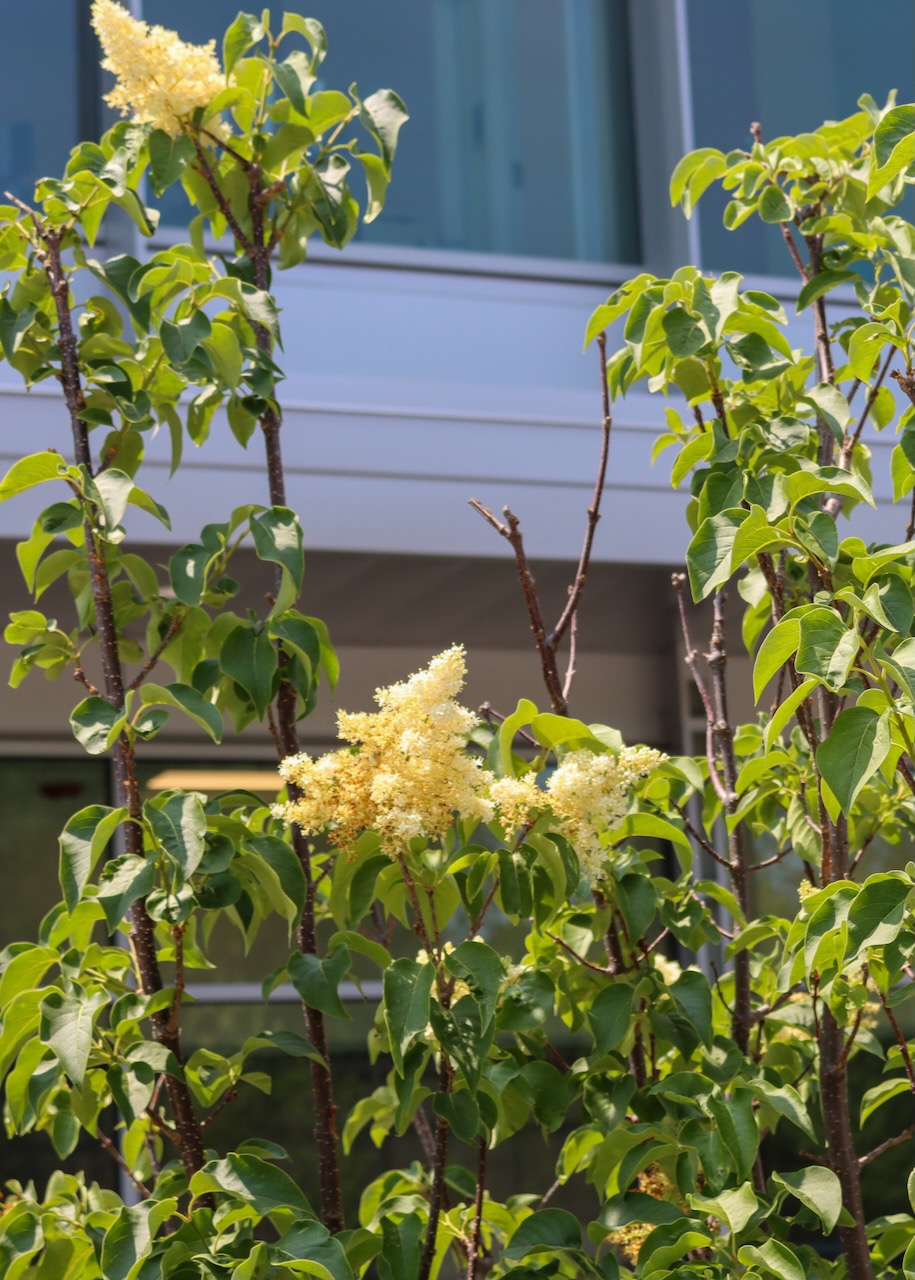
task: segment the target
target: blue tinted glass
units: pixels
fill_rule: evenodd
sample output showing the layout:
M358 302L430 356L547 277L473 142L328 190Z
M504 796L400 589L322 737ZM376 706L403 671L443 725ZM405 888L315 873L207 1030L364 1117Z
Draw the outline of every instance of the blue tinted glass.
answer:
M899 102L912 101L915 94L915 7L910 0L884 0L871 11L858 0L726 0L702 0L687 5L695 144L728 150L750 145L749 123L759 120L766 138L812 130L827 119L841 119L855 113L857 98L867 91L882 105L890 89L896 88ZM721 221L726 198L720 191L710 191L699 206L703 265L713 269L738 268L745 271L789 275L792 271L778 230L751 221L733 233L726 232Z
M625 0L311 0L307 13L321 20L328 30L329 56L323 67L323 87L345 88L354 80L364 96L379 86L396 89L412 116L403 132L385 212L360 234L363 240L380 243L599 261L637 261L639 256ZM237 0L143 0L145 20L177 29L184 38L199 42L220 34L237 10Z
M28 4L11 4L3 6L3 84L0 99L0 191L9 190L20 198L31 200L34 181L42 176L59 176L86 120L81 118L77 100L78 62L85 38L84 16L78 21L76 0L29 0Z

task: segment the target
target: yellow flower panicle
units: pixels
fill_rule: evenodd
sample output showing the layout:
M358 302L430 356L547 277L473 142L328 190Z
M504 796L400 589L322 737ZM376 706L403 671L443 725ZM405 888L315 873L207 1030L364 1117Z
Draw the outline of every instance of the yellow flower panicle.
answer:
M600 834L618 825L627 809L633 785L665 760L666 756L648 747L624 747L619 754L597 754L587 749L570 752L547 780L545 791L539 789L530 777L501 779L493 785L489 794L497 807L500 819L507 830L517 830L533 820L541 810L549 808L556 819L559 830L575 845L585 873L593 880L602 874L603 847Z
M304 754L286 759L280 768L281 776L303 793L287 805L276 807L277 815L311 835L326 831L336 848L348 848L363 831L376 831L386 852L396 856L412 838L439 839L451 825L455 812L467 820L490 821L494 809L486 794L493 776L465 751L465 736L477 721L474 714L454 701L466 675L464 649L456 645L433 659L427 667L403 682L376 691L377 713L339 713L338 736L352 746L314 760Z
M650 1223L634 1222L626 1226L612 1231L606 1236L606 1242L618 1248L629 1263L637 1264L641 1247L654 1227ZM638 1176L639 1190L655 1199L668 1201L672 1185L667 1177L657 1165L652 1165Z
M115 75L116 85L104 100L123 115L132 115L137 122L150 124L175 137L182 131L182 123L198 108L206 105L226 86L213 41L201 46L185 43L172 31L134 19L116 0L93 0L92 24L105 53L101 66Z

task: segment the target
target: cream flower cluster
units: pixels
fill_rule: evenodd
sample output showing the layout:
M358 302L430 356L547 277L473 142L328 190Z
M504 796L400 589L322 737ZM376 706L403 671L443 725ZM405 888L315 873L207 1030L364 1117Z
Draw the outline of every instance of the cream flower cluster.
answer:
M105 54L101 67L112 72L116 79L115 87L104 100L124 115L132 114L137 122L151 124L174 137L182 131L182 122L198 108L207 105L226 85L215 50L215 41L199 46L185 43L172 31L134 19L116 0L93 0L92 23Z
M302 796L275 811L310 835L326 831L337 848L349 848L362 831L375 830L386 852L395 856L415 836L435 840L446 832L456 811L462 818L489 822L494 809L486 794L493 776L465 751L465 736L477 721L474 714L454 701L466 676L464 648L455 646L433 659L428 666L404 682L376 690L377 713L338 714L338 736L352 746L314 760L304 754L286 759L280 768L281 776L300 790Z
M584 871L592 880L601 876L603 850L600 833L616 826L625 814L633 785L667 758L661 753L648 747L624 747L619 754L597 754L585 749L570 752L547 780L545 792L530 777L501 779L491 787L490 796L506 829L519 830L548 807L558 821L560 830L576 848Z

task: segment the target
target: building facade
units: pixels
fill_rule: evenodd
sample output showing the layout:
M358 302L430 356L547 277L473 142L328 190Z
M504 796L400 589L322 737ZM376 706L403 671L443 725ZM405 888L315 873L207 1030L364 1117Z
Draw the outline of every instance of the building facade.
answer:
M913 96L911 0L879 0L880 21L861 22L859 0L409 0L317 0L307 8L328 28L327 86L396 89L409 107L386 211L340 255L316 244L307 262L274 280L285 344L284 425L290 504L300 512L308 549L305 610L326 619L341 656L342 676L336 699L326 698L304 732L314 749L332 741L335 706L366 707L376 685L404 676L451 642L468 645L470 704L543 696L509 549L467 504L470 498L518 513L548 608L560 609L581 540L597 463L601 415L598 358L581 347L587 315L624 279L644 269L663 276L688 261L710 270L735 269L789 304L798 291L779 239L760 227L725 233L714 194L689 223L667 200L668 176L681 155L695 146L742 147L753 119L772 137L854 112L858 94ZM619 727L626 738L676 750L689 742L690 712L673 623L669 579L685 547L684 494L670 491L665 463L649 463L664 406L640 391L617 407L594 568L582 611L579 670L572 711ZM0 859L16 863L20 893L0 904L0 940L30 935L54 893L56 834L74 808L106 798L106 763L84 758L66 731L74 688L33 676L20 691L0 690ZM0 188L28 195L35 177L62 169L69 146L105 127L101 78L85 0L32 0L4 15L4 86L0 117ZM148 487L170 510L175 546L262 491L256 456L219 428L170 482L167 440L151 443ZM47 383L26 394L7 365L0 363L0 470L6 471L26 435L36 448L66 444L68 425ZM222 31L238 9L234 0L131 0L132 12L198 42ZM0 506L0 580L10 608L24 607L13 547L29 531L37 506L23 499ZM147 750L147 776L207 768L206 746L189 734L163 735ZM256 729L222 753L240 767L270 770L272 744ZM897 540L886 506L860 521L861 536ZM139 513L130 534L167 552L162 532ZM258 561L243 559L239 576L251 598L261 592ZM182 210L175 202L152 244L175 241ZM227 984L209 997L241 1008L253 993ZM797 342L809 341L804 318L794 323Z

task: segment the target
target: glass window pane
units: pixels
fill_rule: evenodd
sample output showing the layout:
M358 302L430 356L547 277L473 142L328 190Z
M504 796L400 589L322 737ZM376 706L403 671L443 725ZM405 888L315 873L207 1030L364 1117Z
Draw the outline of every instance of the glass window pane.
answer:
M78 5L75 0L32 0L26 5L4 5L3 58L3 91L0 100L0 191L8 190L22 199L31 200L33 184L39 176L58 176L81 132L96 137L97 104L97 80L86 57L88 49L88 5ZM81 114L77 98L78 67L86 60L85 107L88 114Z
M364 0L313 0L308 11L327 26L330 53L323 70L326 87L345 87L355 79L364 95L379 87L393 87L405 100L412 117L401 136L394 179L383 216L359 234L363 240L380 243L598 261L637 262L639 254L625 0L388 0L383 4L366 4ZM237 11L235 0L143 0L146 20L177 29L185 38L200 42L220 32Z
M737 6L730 0L705 0L687 6L695 145L717 147L725 151L750 145L749 124L759 120L765 139L814 129L827 119L841 119L855 113L857 97L868 91L881 106L892 88L898 89L898 102L911 102L915 93L915 9L910 0L883 0L878 21L867 18L859 0L751 0ZM789 275L793 273L779 231L751 220L736 232L726 232L721 223L726 196L716 189L705 196L700 207L703 267Z
M61 897L58 881L58 836L71 815L88 805L109 803L107 761L82 759L69 760L52 758L39 759L5 758L0 763L0 863L6 884L15 890L0 895L0 949L13 941L34 941L41 919Z

